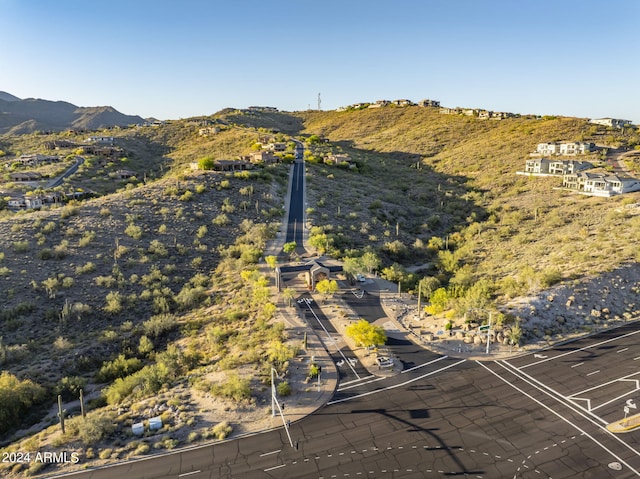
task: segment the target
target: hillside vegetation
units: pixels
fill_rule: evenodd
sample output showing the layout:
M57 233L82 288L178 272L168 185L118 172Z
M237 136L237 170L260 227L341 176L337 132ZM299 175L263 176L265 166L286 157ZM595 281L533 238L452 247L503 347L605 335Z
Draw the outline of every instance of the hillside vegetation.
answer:
M82 387L91 395L91 430L77 422L64 437L41 425L42 432L21 441L79 449L89 458L92 447L104 440L119 443L113 457L145 454L149 444L123 445L121 440L152 396L180 390L186 405L191 390L228 400L228 411L262 402L270 368L275 364L284 371L296 351L276 317L276 302L269 288L271 281L259 268L265 247L282 219L288 169L286 163L236 173L189 171L191 162L239 157L257 149L261 140L286 142L292 137L304 142L307 167L307 222L310 250L342 259L347 273L376 273L414 293L421 287L431 315L461 322L471 307L507 312L507 306L563 282L569 285L627 267L638 269L640 217L632 206L640 201L640 192L613 198L588 197L560 190L561 179L516 176L538 142L588 140L602 147L587 159L607 170L607 150L634 147L640 142L636 129L609 130L591 125L584 119L520 117L497 121L439 114L437 108L391 107L340 112L264 112L228 109L211 116L170 122L163 126L104 130L126 154L110 162L88 154L78 173L65 180L61 189L92 191L94 199L48 206L37 212L3 213L0 223L0 366L6 371L0 378L0 390L7 400L0 404L0 436L9 442L16 429L41 420L59 393L72 401ZM69 132L1 137L0 147L7 161L24 153L45 152L48 141L76 139ZM538 340L539 331L530 330L516 313L495 316L516 341ZM168 434L197 419L175 400ZM330 154L347 154L352 164L326 162ZM179 441L171 436L152 447L171 448ZM113 176L122 167L136 174L123 180ZM199 135L202 125L215 125L215 133ZM77 154L72 147L56 151L64 158ZM29 185L7 185L17 191L27 192ZM635 285L628 294L639 294Z

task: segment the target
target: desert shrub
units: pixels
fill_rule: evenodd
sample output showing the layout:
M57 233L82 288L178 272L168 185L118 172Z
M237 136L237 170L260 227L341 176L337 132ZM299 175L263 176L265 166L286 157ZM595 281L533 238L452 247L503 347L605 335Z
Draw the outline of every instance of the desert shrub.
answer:
M291 395L292 391L291 385L287 382L286 381L279 383L276 388L278 396L282 396L285 397Z
M106 304L104 307L104 311L110 314L116 314L122 311L122 298L120 293L116 291L112 291L107 294L106 299Z
M148 252L154 256L163 258L168 256L168 250L164 244L155 238L154 240L152 240L148 249Z
M19 253L23 253L28 251L29 249L29 242L25 240L23 241L19 241L13 242L13 248L14 252Z
M213 224L217 226L224 226L228 225L232 222L231 221L227 215L223 213L217 215L212 221Z
M94 445L112 433L115 429L114 419L110 414L94 413L89 413L86 418L78 417L71 419L68 423L68 433L77 436L82 443L86 446Z
M118 378L123 378L141 369L143 365L141 360L137 358L126 358L124 354L121 354L112 361L105 361L96 376L96 381L102 383L112 381Z
M208 229L206 225L201 225L198 229L196 235L197 238L201 239L205 237L208 231Z
M146 356L153 352L154 348L154 345L152 341L145 335L144 335L140 337L138 348L138 352L141 354Z
M87 386L87 380L78 376L64 376L56 385L54 391L55 395L62 395L62 397L65 402L74 400L79 398L79 392Z
M186 309L195 307L202 303L207 297L207 294L205 290L202 286L196 286L194 287L188 284L186 284L176 296L175 301L181 308Z
M87 246L94 240L96 236L96 232L94 231L87 231L89 232L85 232L81 239L79 241L78 246L82 248L86 247Z
M44 248L37 253L37 257L42 260L47 260L52 259L54 255L52 250L49 248Z
M250 381L247 379L243 379L234 373L229 373L225 381L211 385L211 393L216 396L232 400L238 402L249 399L251 395Z
M43 232L41 233L47 234L51 233L57 229L57 225L55 222L51 221L44 225L41 231Z
M219 423L215 426L211 430L213 434L217 439L222 440L228 437L234 429L225 421Z
M88 262L81 266L76 267L75 273L78 275L90 273L95 271L96 267L95 263L88 261L90 262Z
M125 230L125 234L130 237L137 240L141 239L143 235L143 231L142 228L133 224L129 224Z
M19 422L34 404L38 403L44 399L46 394L44 388L28 379L21 381L15 376L4 370L0 375L0 433L4 433L19 423Z
M60 217L64 219L73 216L78 215L79 211L79 207L72 205L67 205L62 208L60 213Z
M142 326L144 334L150 337L156 338L175 329L178 325L176 317L171 314L160 314L151 317L148 321L143 322Z

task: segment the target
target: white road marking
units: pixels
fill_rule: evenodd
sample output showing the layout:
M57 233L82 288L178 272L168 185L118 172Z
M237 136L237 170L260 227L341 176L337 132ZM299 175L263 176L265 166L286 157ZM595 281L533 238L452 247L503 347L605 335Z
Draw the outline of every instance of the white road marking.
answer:
M616 351L616 353L620 353L628 350L630 348L626 347L628 348L619 349L621 350Z
M586 374L587 377L598 373L600 372L600 370L596 370Z
M376 377L375 375L371 375L362 378L349 381L347 381L340 384L345 385L346 385L354 383L357 383L364 380Z
M620 339L640 333L640 328L639 330L624 334L624 335L599 342L600 343L595 343L588 346L554 356L555 357L540 360L523 366L518 369L522 369L539 364L556 359L572 354L599 346Z
M575 364L570 367L572 368L578 367L584 364L584 362L580 362L580 363Z
M638 476L640 476L640 471L636 470L620 458L613 452L600 442L571 421L540 401L505 379L485 365L480 360L475 362L507 385L511 387L541 406L548 411L576 429L583 435L591 440L612 456L631 470ZM640 453L633 448L614 434L609 432L605 427L599 426L600 430L608 434L610 438L615 440L632 451L638 456ZM575 410L569 403L564 405L580 414L591 423L597 425L594 420ZM524 377L520 378L541 392L544 392L542 388L536 386ZM505 370L510 371L505 365L500 364ZM531 377L519 371L517 371L524 376ZM575 435L570 438L575 439Z
M340 403L374 394L393 389L404 386L411 383L440 372L445 371L445 370L458 365L466 361L464 359L454 363L453 363L441 369L430 372L418 377L409 380L402 383L390 386L382 389L371 391L364 393L345 398L339 399L334 401L330 401L326 404L329 405Z
M262 471L267 472L281 468L286 466L286 464L282 464L277 466L276 466L266 469L265 469Z
M264 457L267 456L281 452L281 449L278 449L273 451L261 454L260 453L260 457Z
M324 331L329 339L331 339L331 337L329 333L312 308L309 302L305 301L305 303L310 311L311 311L313 315ZM356 378L361 379L360 377L349 360L340 349L338 351L343 358L345 360L356 377Z
M363 385L365 385L379 381L386 379L388 379L384 377L378 377L378 378L370 380L371 381L362 382L362 380L358 380L358 384L354 384L344 387L340 387L339 386L338 391L342 391L346 390Z
M403 374L426 366L447 358L448 356L445 355L429 362L415 366L411 368L402 371L401 374Z
M202 472L201 470L197 470L195 471L179 474L178 476L179 478L184 477L185 477Z

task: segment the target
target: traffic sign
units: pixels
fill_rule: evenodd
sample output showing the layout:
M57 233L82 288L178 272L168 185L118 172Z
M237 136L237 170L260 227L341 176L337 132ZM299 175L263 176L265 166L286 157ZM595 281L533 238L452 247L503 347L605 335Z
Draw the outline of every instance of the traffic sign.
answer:
M479 331L488 331L490 328L490 326L488 325L484 325L479 327Z

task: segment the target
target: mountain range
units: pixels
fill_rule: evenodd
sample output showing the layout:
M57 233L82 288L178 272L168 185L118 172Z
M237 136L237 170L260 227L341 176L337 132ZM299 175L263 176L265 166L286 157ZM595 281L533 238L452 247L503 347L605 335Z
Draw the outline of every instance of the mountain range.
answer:
M95 130L100 128L145 123L144 119L139 116L126 115L109 106L91 107L79 107L68 102L29 98L21 99L4 91L0 91L0 134L23 134L35 131L59 131L69 129L78 129Z

